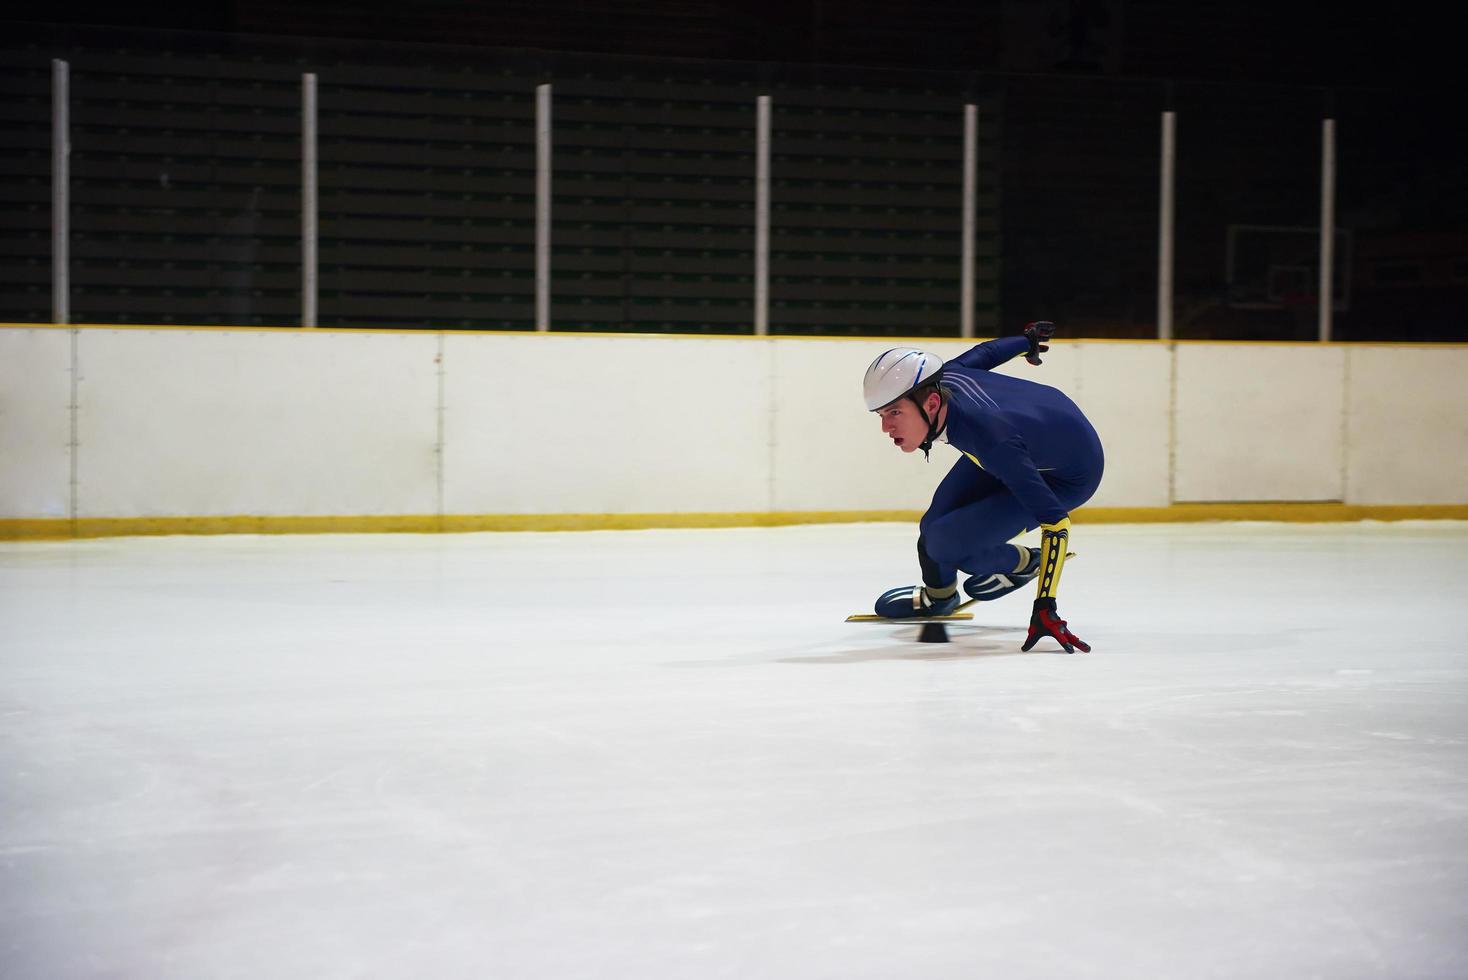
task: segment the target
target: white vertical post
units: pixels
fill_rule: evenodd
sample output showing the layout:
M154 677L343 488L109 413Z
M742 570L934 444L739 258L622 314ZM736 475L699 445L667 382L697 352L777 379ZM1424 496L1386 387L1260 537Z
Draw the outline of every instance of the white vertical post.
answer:
M313 328L317 326L318 304L318 175L317 76L313 73L303 73L302 78L302 327Z
M60 324L69 323L69 158L70 150L69 127L69 63L62 60L52 60L53 97L52 104L52 246L53 322Z
M770 164L771 96L757 96L756 141L755 264L754 333L762 336L768 334L770 204Z
M978 107L974 104L965 104L964 111L962 193L961 286L960 335L965 338L975 337L974 312L975 278L975 234L977 187L977 147Z
M1175 175L1175 111L1163 111L1162 116L1160 195L1159 210L1159 242L1157 319L1158 339L1171 340L1173 336L1174 276L1174 207Z
M1335 153L1335 119L1327 118L1322 121L1321 229L1319 246L1318 325L1318 339L1322 342L1330 342L1332 334L1333 300L1333 270L1336 166Z
M536 87L536 201L535 234L535 322L537 331L548 331L550 327L550 274L551 150L551 105L552 85L541 84Z

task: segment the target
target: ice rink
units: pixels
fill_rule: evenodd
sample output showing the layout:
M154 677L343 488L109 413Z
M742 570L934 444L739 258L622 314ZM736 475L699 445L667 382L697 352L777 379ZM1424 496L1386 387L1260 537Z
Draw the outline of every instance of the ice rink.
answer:
M1468 587L1468 523L1076 526L1059 609L1094 652L1067 656L1050 643L1020 654L1031 590L985 605L946 645L916 643L916 628L844 624L885 589L915 579L914 528L894 524L680 531L120 539L0 545L0 969L7 980L78 978L768 978L1448 978L1468 976L1468 655L1459 605Z

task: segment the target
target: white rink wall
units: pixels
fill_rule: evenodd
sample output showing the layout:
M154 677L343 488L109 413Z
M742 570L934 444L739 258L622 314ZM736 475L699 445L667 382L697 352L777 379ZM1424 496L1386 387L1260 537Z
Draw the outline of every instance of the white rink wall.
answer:
M883 339L727 338L353 331L0 327L0 519L359 515L783 513L921 509L955 454L939 446L931 464L893 450L859 400L866 363L894 342ZM1179 502L1328 501L1370 505L1468 504L1468 395L1458 379L1468 373L1468 347L1439 346L1177 343L1061 340L1038 369L1017 358L1002 370L1053 385L1070 394L1093 419L1107 451L1107 474L1092 506L1154 508ZM947 358L967 349L966 341L917 341Z

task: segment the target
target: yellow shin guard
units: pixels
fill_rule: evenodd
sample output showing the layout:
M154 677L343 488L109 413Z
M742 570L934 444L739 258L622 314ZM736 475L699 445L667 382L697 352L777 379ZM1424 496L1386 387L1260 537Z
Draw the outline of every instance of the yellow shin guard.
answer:
M1040 549L1040 569L1038 577L1038 585L1037 598L1055 598L1067 552L1070 523L1069 518L1064 518L1055 524L1041 524L1042 538Z

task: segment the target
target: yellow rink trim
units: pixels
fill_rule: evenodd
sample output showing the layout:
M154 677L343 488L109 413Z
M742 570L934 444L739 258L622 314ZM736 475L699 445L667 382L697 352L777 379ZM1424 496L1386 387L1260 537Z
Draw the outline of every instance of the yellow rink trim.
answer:
M29 540L164 535L367 533L437 533L487 531L542 531L757 527L836 523L889 522L916 523L922 512L915 510L856 510L844 511L581 514L402 515L153 517L58 519L0 519L0 540ZM1449 519L1468 520L1468 505L1349 505L1338 503L1265 502L1261 503L1176 504L1168 507L1103 507L1078 509L1072 516L1078 530L1086 524L1234 521L1334 522L1368 520Z
M1165 507L1109 507L1081 508L1072 513L1073 525L1104 523L1154 523L1232 521L1325 522L1425 520L1468 520L1468 504L1422 505L1355 505L1336 502L1283 502L1176 503Z
M150 535L371 533L442 533L486 531L546 531L748 527L847 522L916 521L919 511L852 511L848 512L756 512L581 514L401 515L161 517L57 519L0 519L0 540L79 538Z
M529 326L513 329L482 329L435 327L432 323L395 327L350 325L308 328L298 325L189 324L0 322L0 329L74 331L207 332L247 332L304 336L331 334L385 335L467 335L554 339L585 338L700 340L740 340L764 343L779 341L819 342L836 341L873 345L903 343L916 347L928 342L974 344L988 338L966 338L959 335L890 336L886 335L855 335L755 334L752 323L746 332L732 333L646 333L581 329L585 324L563 323L543 332ZM1439 350L1468 348L1463 342L1407 341L1232 340L1137 337L1089 337L1082 335L1059 338L1051 342L1058 348L1070 343L1085 344L1202 346L1206 345L1239 347L1386 348Z

